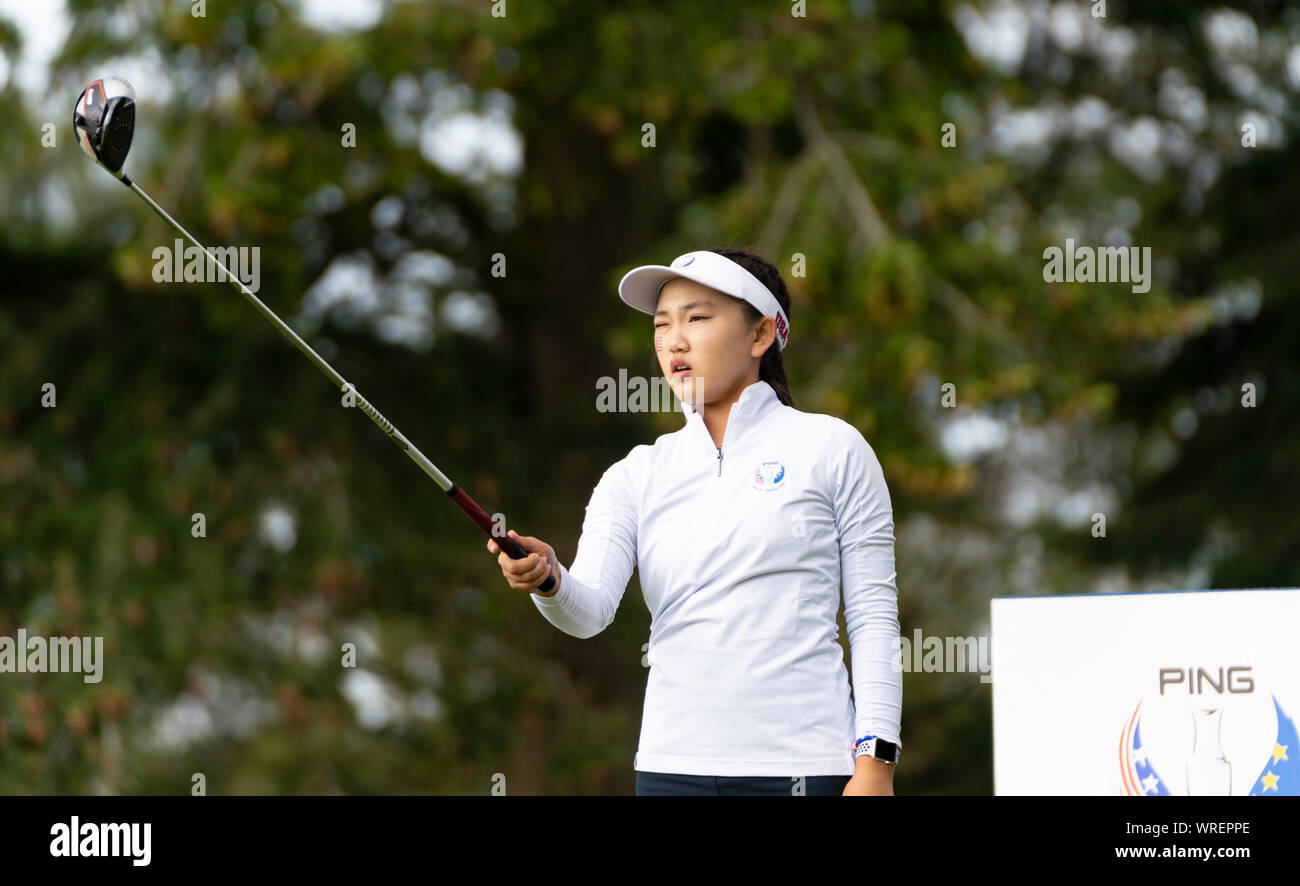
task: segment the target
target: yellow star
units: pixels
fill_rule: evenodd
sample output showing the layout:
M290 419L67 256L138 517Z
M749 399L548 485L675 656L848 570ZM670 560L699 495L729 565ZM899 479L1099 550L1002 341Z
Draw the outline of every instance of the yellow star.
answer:
M1275 743L1275 746L1272 752L1273 760L1273 765L1276 765L1279 759L1289 759L1286 753L1288 746Z
M1263 790L1266 791L1270 788L1276 792L1277 788L1278 776L1270 772L1262 776L1264 784Z

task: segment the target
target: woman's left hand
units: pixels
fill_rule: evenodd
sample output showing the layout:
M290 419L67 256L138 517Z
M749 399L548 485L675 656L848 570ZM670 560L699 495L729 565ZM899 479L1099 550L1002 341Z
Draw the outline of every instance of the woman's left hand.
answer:
M857 758L855 765L855 772L843 790L842 796L893 796L893 773L896 765L885 763L865 755Z

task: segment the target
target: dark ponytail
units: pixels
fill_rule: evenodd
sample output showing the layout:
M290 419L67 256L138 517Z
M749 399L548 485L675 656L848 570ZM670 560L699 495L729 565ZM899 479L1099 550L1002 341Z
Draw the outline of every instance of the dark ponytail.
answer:
M784 282L777 268L758 256L746 251L728 248L714 248L708 250L738 263L757 278L773 293L790 323L793 323L790 297ZM778 342L774 341L760 359L759 379L766 382L772 387L781 403L793 407L794 403ZM750 322L757 322L763 315L746 301L741 303Z

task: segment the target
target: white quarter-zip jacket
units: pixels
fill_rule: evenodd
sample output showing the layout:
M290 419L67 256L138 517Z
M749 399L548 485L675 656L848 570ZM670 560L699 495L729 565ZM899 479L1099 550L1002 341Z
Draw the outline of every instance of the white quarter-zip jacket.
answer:
M762 380L746 387L731 409L721 447L716 447L700 415L687 404L684 428L637 447L606 471L590 497L573 565L560 568L559 588L553 597L530 596L553 625L578 638L592 637L611 623L635 565L652 619L647 658L649 669L639 746L632 765L639 771L718 776L852 775L854 738L872 735L900 744L902 672L891 665L899 632L892 505L879 460L857 428L833 416L803 412L781 404L771 386ZM853 699L836 623L841 587L852 662Z

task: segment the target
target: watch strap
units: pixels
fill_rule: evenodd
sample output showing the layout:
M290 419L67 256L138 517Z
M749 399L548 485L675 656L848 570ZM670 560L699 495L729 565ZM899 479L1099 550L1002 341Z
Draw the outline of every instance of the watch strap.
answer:
M874 735L866 735L856 740L854 750L855 759L859 756L868 755L887 764L896 764L901 756L900 752L901 746L897 743L882 739Z

